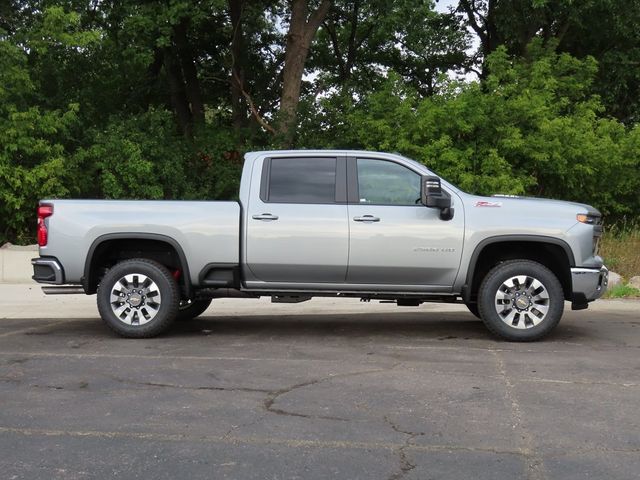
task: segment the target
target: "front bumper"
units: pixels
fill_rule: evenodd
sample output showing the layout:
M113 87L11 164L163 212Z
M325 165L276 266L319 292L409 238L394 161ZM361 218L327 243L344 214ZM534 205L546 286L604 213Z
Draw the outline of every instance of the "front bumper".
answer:
M39 283L62 285L65 281L63 268L59 262L55 257L41 257L30 260L33 266L34 272L32 279Z
M571 268L572 286L572 298L574 306L586 306L586 304L601 297L606 291L608 283L608 270L604 265L600 268Z

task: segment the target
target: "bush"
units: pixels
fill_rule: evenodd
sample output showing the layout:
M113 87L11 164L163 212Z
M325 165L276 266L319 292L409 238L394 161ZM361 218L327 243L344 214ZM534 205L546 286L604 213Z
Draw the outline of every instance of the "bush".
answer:
M93 132L90 145L77 151L74 157L77 172L81 172L78 188L83 195L98 198L123 199L196 199L207 200L233 197L238 189L242 154L235 152L233 138L229 131L213 125L203 126L192 141L177 133L171 112L164 110L150 110L127 118L114 117L105 130Z
M383 88L362 100L343 114L346 124L341 130L346 136L332 142L335 147L356 145L368 149L400 152L422 162L466 191L481 194L525 194L586 202L598 207L606 214L616 218L626 215L638 215L640 205L640 126L629 129L619 122L602 116L603 108L599 98L590 94L592 81L597 71L596 61L591 58L580 60L533 42L526 58L511 59L501 47L489 57L490 75L484 82L461 83L450 81L444 89L431 97L421 98L397 76L392 74Z
M9 241L23 243L30 240L33 234L37 203L40 198L66 195L70 192L67 186L74 174L65 151L64 140L68 137L70 129L78 123L77 112L79 106L72 104L65 110L42 111L39 107L30 105L35 89L28 72L26 56L23 51L5 40L0 39L0 244Z

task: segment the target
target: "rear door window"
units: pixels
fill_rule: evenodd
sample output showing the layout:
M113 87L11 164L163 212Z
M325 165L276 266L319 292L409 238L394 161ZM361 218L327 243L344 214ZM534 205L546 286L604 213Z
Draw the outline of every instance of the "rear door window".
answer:
M337 158L272 158L270 161L268 190L263 201L278 203L294 203L319 204L336 203L336 172Z

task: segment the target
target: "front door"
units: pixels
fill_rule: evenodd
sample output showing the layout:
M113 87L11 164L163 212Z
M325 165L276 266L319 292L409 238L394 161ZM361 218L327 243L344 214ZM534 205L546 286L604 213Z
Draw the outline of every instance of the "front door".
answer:
M459 206L452 220L442 221L438 209L426 207L420 203L420 189L421 175L404 165L388 160L361 158L349 158L349 198L348 213L350 229L349 262L347 282L353 284L363 284L427 286L451 287L455 281L462 253L464 225L464 213ZM454 192L450 192L454 201L457 197ZM350 190L357 189L357 196Z
M255 172L251 179L261 184L260 198L256 195L251 198L246 215L246 260L248 268L258 282L296 283L344 283L347 269L349 241L346 199L346 159L333 156L312 158L304 157L277 157L265 159L260 172Z

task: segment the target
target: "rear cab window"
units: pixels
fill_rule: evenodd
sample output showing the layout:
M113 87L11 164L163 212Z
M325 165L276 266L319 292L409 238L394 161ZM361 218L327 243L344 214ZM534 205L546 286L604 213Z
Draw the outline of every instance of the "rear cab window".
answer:
M286 157L282 158L270 158L266 159L263 167L260 197L264 203L326 204L344 203L346 199L346 186L343 186L344 177L341 173L344 161L335 157Z

